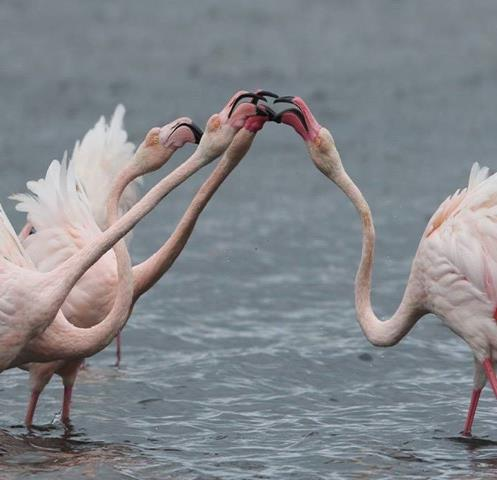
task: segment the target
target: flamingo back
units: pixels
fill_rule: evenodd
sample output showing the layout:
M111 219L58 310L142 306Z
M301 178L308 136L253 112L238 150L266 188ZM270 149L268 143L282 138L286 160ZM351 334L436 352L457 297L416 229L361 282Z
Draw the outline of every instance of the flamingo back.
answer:
M483 293L493 304L497 306L497 250L495 246L497 242L497 174L489 175L488 167L480 167L476 162L472 167L467 188L457 191L443 202L432 217L423 235L422 244L426 252L430 251L430 258L436 258L440 265L444 262L451 266L454 274L463 282L469 281L478 291Z

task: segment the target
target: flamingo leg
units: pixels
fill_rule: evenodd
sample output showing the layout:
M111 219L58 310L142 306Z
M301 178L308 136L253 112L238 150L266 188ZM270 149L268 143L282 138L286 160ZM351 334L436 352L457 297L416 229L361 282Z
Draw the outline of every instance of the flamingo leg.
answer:
M115 366L118 367L120 366L121 358L121 332L119 332L116 337L116 359Z
M485 373L494 393L497 398L497 378L493 369L493 367L492 362L490 358L486 358L483 363L483 367L485 371Z
M62 411L61 420L63 423L67 423L69 421L70 417L71 400L72 398L73 385L71 384L69 385L64 385L64 389L63 404Z
M62 376L64 388L63 402L62 406L61 419L62 423L67 424L70 419L70 415L73 387L82 364L84 361L83 359L79 359L66 364L62 370L58 371L58 374Z
M33 425L33 421L34 415L40 394L41 393L40 391L32 390L29 403L24 422L27 427L31 427Z
M473 423L479 400L482 388L473 390L466 420L464 427L463 434L465 436L471 436L471 432Z

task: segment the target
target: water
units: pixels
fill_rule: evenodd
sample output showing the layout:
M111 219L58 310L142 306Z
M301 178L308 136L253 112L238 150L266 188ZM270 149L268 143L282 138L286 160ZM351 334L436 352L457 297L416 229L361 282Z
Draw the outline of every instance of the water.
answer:
M460 437L472 384L472 360L468 349L433 317L425 317L401 345L388 350L374 349L363 339L354 317L352 287L360 250L360 224L347 200L312 166L299 139L285 126L270 125L261 132L248 156L222 187L205 212L187 248L166 277L137 306L124 335L124 364L120 370L113 369L113 347L91 360L89 369L81 374L75 392L72 430L65 431L57 420L62 392L58 379L45 390L37 416L38 429L30 433L20 426L28 394L26 373L13 369L0 378L0 479L100 478L111 479L279 479L494 478L497 472L496 404L488 388L484 393L474 428L477 439L465 440ZM127 125L132 140L138 142L148 128L187 113L201 125L239 88L267 88L283 94L299 94L309 102L319 120L332 130L346 166L371 203L378 233L374 302L379 316L391 314L401 298L412 255L429 216L446 196L465 183L473 160L495 168L497 155L496 4L491 1L353 1L343 2L290 0L238 2L207 0L200 2L39 2L19 0L0 2L0 145L2 176L0 195L17 227L23 220L4 199L30 179L41 177L51 159L60 156L103 113L109 114L119 101L128 106ZM167 237L207 171L180 188L137 229L133 251L136 262L150 255ZM193 150L189 147L172 161L175 166ZM146 181L150 187L161 173Z

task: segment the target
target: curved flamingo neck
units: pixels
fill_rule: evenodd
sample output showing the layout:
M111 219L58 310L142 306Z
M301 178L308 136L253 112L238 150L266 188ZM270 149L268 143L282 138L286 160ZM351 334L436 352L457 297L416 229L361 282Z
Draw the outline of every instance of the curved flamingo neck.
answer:
M336 183L352 202L360 216L363 236L361 261L356 275L355 286L355 299L357 319L365 336L373 345L385 347L395 345L409 332L414 325L426 312L419 300L419 286L412 271L401 302L395 313L390 319L382 321L375 315L371 302L372 269L374 261L375 233L372 215L368 204L361 192L342 167L339 154L334 146L328 154L335 157L332 162L340 166L332 172L322 171L326 176Z
M130 257L125 242L121 239L113 246L116 258L118 280L115 299L112 308L102 322L93 328L85 329L78 328L69 323L60 311L54 321L43 333L29 344L27 354L36 356L37 360L85 357L97 352L104 348L111 341L124 325L128 319L132 304L133 282ZM108 207L108 222L118 215L118 205L121 194L109 196ZM127 182L123 189L134 179L127 175L122 175L122 179ZM120 188L121 184L116 187Z
M87 357L97 353L109 343L124 325L128 317L132 302L133 286L131 280L125 289L120 283L122 297L116 296L113 308L105 320L90 328L82 329L70 324L58 311L70 290L89 267L96 261L118 240L122 238L172 190L212 159L198 151L198 150L185 162L157 184L136 204L131 209L104 232L56 269L44 275L51 287L47 292L47 296L50 300L55 319L45 331L34 339L12 363L11 366L17 366L30 361L48 361L56 359L71 359ZM124 244L117 246L116 258L124 260L120 267L118 262L118 274L121 276L125 258L118 249L126 248ZM115 194L111 209L117 208L115 200L120 198ZM127 302L120 301L127 294ZM129 268L129 258L126 253Z
M248 151L255 137L255 133L244 128L238 133L209 177L201 186L170 237L153 255L143 262L133 267L134 281L134 301L149 290L169 269L174 263L189 239L199 217L207 204L219 187Z
M113 316L88 329L79 329L71 324L57 313L71 289L86 271L107 251L120 239L125 235L167 195L171 191L212 159L198 150L185 162L157 184L136 204L124 215L101 234L60 266L48 273L44 274L47 302L49 306L45 307L52 316L57 318L44 333L35 339L27 349L35 353L36 358L45 359L81 358L93 355L109 343L122 327L127 318L122 312L129 312L131 305L131 294L127 309L125 304L114 302L120 307ZM114 321L120 311L125 317L122 322ZM120 258L124 258L124 250ZM117 248L127 248L123 245ZM43 348L36 347L43 344ZM123 263L120 268L125 268Z

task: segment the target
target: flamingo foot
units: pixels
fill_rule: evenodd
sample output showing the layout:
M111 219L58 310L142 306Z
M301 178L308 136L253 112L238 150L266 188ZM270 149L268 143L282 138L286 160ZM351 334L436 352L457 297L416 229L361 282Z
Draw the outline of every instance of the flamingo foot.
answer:
M63 408L62 409L61 419L62 423L66 424L69 423L70 417L70 413L72 394L73 387L72 385L68 385L64 387Z
M466 420L462 434L463 436L470 437L473 423L479 400L482 388L478 389L474 389L472 393L470 404Z
M40 391L36 391L32 390L31 395L27 411L24 422L27 428L32 427L33 423L34 414L36 409L39 397L41 392Z
M121 333L119 332L116 337L116 361L114 366L117 367L121 366L120 365L121 359Z

